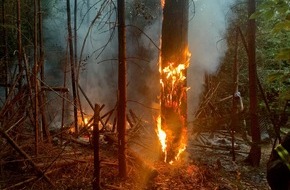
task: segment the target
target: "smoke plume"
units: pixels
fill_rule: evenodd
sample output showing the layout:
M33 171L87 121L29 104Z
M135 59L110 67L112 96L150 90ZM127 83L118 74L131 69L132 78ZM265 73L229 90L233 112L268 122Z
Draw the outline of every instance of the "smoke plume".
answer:
M77 20L78 57L81 61L80 75L79 83L92 103L106 104L106 111L111 109L117 104L118 49L116 19L116 9L115 4L110 1L98 1L97 3L88 1L79 2ZM127 14L126 18L127 44L128 84L128 108L140 114L148 119L152 118L152 114L154 114L159 103L158 97L159 93L159 80L158 61L162 21L162 13L159 0L152 0L148 1L126 1ZM192 116L199 103L199 98L203 89L203 81L205 73L212 74L216 72L224 55L227 48L226 42L223 38L227 28L227 18L234 0L195 0L190 2L190 17L188 37L189 39L189 47L192 54L190 66L188 70L188 85L191 89L188 92L188 99L189 119ZM45 38L47 57L46 64L47 78L52 80L47 82L52 85L57 82L61 84L63 79L63 75L55 73L63 72L65 61L57 61L56 54L59 60L65 60L65 54L68 53L67 43L66 6L64 1L56 1L51 9L50 14L45 20ZM83 112L92 113L92 110L82 95ZM84 49L82 50L83 43L86 38Z
M231 11L231 7L235 0L195 0L194 3L195 9L192 5L189 11L196 10L189 24L189 45L192 56L191 57L191 63L188 70L188 85L191 88L188 92L188 100L189 118L192 118L192 116L199 103L199 99L202 92L203 91L204 79L205 74L214 74L218 69L227 49L226 39L224 39L225 33L229 24L227 19L232 16Z

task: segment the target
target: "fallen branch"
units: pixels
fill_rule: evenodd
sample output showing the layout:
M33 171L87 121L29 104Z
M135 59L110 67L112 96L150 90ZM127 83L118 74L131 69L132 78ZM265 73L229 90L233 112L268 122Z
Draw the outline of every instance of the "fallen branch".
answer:
M42 86L41 89L41 91L52 91L65 92L69 92L69 89L64 87L50 87Z
M9 187L3 189L3 190L7 190L14 189L19 186L23 185L30 182L37 180L38 177L35 177L34 175L34 177L27 179L21 182L15 184Z
M27 179L21 182L15 184L9 187L2 189L5 190L16 189L16 187L23 185L30 182L34 181L38 179L38 177L34 176L34 177ZM59 169L53 169L55 170L51 170L47 172L46 173L46 174L50 174L58 170Z
M32 166L39 176L37 177L44 177L44 178L51 186L55 186L54 185L50 180L46 174L41 170L27 153L21 149L13 139L4 131L0 128L0 133L2 137L6 139L9 144L21 155L27 159L31 166Z

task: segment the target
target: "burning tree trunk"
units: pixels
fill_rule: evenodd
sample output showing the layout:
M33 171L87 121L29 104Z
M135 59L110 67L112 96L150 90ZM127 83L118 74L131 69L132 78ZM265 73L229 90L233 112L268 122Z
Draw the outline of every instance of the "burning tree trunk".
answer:
M188 64L189 64L188 44L188 0L166 0L163 11L162 39L161 52L161 61L160 65L161 79L161 125L163 130L166 134L166 140L165 161L169 162L175 160L181 149L184 150L185 146L185 141L187 117L186 118L187 110L187 97L186 93L187 89L186 77Z

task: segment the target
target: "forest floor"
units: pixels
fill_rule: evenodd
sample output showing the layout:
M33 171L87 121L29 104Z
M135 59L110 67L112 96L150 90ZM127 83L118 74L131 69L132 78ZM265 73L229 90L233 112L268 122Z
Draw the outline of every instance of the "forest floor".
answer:
M219 133L213 134L203 133L189 139L189 143L186 152L181 160L171 164L158 161L147 160L145 156L141 156L149 166L153 168L156 175L149 177L143 173L134 162L132 157L128 157L129 162L128 167L128 176L125 180L118 177L117 154L117 147L104 141L101 144L101 185L102 189L147 190L231 190L269 190L266 179L266 163L269 157L272 145L266 142L262 147L262 157L260 166L255 168L247 165L244 161L248 154L250 147L240 138L236 136L235 153L235 162L231 153L230 136ZM92 189L93 163L93 152L91 147L80 145L74 143L70 143L61 148L54 146L42 145L38 158L32 158L42 170L46 172L47 176L54 185L52 188L42 177L37 179L33 168L25 160L18 158L16 153L10 164L6 159L6 164L1 165L1 170L0 189L38 189L81 190Z

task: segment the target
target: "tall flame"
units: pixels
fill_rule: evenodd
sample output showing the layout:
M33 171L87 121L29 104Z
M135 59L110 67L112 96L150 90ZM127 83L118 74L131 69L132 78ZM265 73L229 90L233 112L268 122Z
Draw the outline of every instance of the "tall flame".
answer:
M184 95L189 88L184 85L184 81L186 80L185 71L189 65L190 54L187 47L183 54L187 56L187 59L185 63L176 64L174 63L170 63L162 69L160 65L159 69L160 73L163 77L162 76L160 80L162 95L161 99L165 104L165 108L173 108L176 112L180 114L180 109ZM169 161L170 164L180 159L180 155L185 151L186 147L186 129L182 129L181 138L176 148L174 157L171 158L167 157L169 148L168 145L172 147L172 144L169 144L172 139L172 135L170 130L163 130L168 128L162 124L161 114L157 119L157 127L156 132L160 142L164 156L164 162ZM170 158L172 160L166 160ZM161 57L158 58L161 60ZM170 132L170 134L166 133Z
M157 135L159 139L162 149L162 153L163 151L165 155L164 158L164 162L166 162L167 158L167 152L166 148L167 148L166 140L166 136L167 136L165 132L162 128L161 125L161 116L159 115L157 119Z

